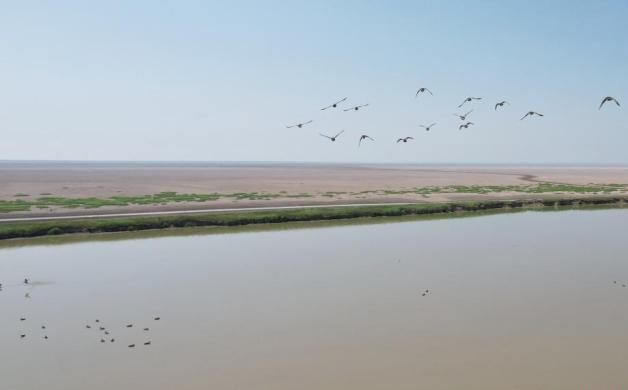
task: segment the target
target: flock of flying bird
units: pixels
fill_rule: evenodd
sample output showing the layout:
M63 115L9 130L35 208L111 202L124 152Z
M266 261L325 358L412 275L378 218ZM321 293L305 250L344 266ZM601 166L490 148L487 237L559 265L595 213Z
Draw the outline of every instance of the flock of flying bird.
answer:
M475 124L467 120L468 116L475 111L472 109L462 114L453 114L463 122L458 127L459 130L466 129ZM601 110L605 103L613 102L619 107L621 106L618 100L612 96L608 96L603 98L597 110ZM322 108L321 111L337 108L342 103L346 101L349 97L345 97L335 102ZM482 100L482 97L466 97L457 107L461 108L466 104ZM344 129L334 135L319 133L319 135L328 139L334 143L341 134L344 134ZM542 117L545 115L535 111L528 111L519 120L523 120L529 117ZM357 111L370 105L367 103L343 109L344 112L353 111ZM422 94L428 93L433 96L434 94L427 87L420 87L415 94L415 98ZM286 126L288 129L293 128L301 128L313 122L313 120L299 123L292 125ZM359 138L358 143L358 148L364 140L376 141L375 139L366 134L362 134ZM503 100L494 105L495 112L506 105L510 105L509 101ZM411 136L407 136L402 138L398 138L396 143L406 143L410 140L415 139ZM418 125L428 131L438 123L432 123L426 126L422 124Z
M111 329L104 327L99 319L95 319L94 324L96 325L86 324L84 328L89 329L96 328L102 333L97 337L100 339L100 343L113 343L117 340L111 335ZM41 324L40 328L43 334L43 339L48 341L47 326ZM25 286L30 286L32 282L26 277L21 284ZM28 334L20 332L19 339L26 339ZM19 319L20 323L27 323L27 317L20 317ZM148 340L142 343L144 346L148 346L152 345L152 341ZM129 329L134 327L134 324L130 323L123 328ZM150 327L143 327L143 333L146 333L150 331ZM133 344L128 344L128 348L135 348L136 344L132 343ZM161 317L153 317L153 321L160 321ZM0 291L3 291L3 284L0 282ZM25 298L30 298L30 294L26 292Z

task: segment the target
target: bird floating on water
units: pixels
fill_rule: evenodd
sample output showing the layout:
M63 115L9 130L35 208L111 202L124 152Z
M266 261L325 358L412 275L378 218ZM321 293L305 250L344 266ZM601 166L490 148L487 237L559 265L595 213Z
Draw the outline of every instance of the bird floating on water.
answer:
M620 102L619 104L618 100L613 97L609 96L606 96L602 101L598 109L599 110L601 110L602 106L607 102L615 102L615 104L619 107L621 107Z
M326 110L330 108L336 108L338 104L339 104L347 100L347 97L344 98L330 105L320 109L322 110Z
M326 134L319 133L320 135L329 139L333 142L335 142L337 137L344 133L344 130L341 131L332 137L333 136L324 135Z

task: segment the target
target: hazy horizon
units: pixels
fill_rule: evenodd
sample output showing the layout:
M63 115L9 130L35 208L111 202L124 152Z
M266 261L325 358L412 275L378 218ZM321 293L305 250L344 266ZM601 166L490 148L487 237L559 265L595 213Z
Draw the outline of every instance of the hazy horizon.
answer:
M0 108L0 160L331 162L342 163L627 165L628 126L624 108L609 104L599 111L597 106L605 95L615 96L625 107L628 102L628 24L628 2L606 1L584 4L565 1L506 4L488 1L439 3L423 1L316 3L244 2L237 5L196 1L87 3L72 1L45 3L30 1L6 4L0 17L0 49L6 61L0 62ZM319 109L345 96L349 98L342 108L367 103L371 104L357 113ZM459 132L455 112L471 110L474 126ZM347 130L334 144L317 134ZM467 95L484 97L483 101L456 108ZM518 120L528 110L543 112L546 117ZM357 147L360 134L369 134L377 141ZM505 99L513 104L495 112L493 104ZM435 93L413 97L418 87L427 87ZM301 129L286 129L286 125L315 120ZM396 145L396 138L413 135L415 141ZM429 133L417 124L438 123Z

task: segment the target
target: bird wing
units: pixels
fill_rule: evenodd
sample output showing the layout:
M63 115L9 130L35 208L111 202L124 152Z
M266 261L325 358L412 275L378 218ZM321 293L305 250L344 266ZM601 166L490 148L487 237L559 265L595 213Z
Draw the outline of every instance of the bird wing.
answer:
M426 91L430 93L430 95L434 96L433 95L433 94L430 90L426 88Z
M404 140L401 138L400 138L395 142L398 143L402 141Z
M285 127L289 129L294 127L298 125L289 125L291 126L287 126Z
M333 105L334 104L327 106L323 108L321 108L321 110L325 110L331 108Z
M526 118L529 114L530 113L526 113L520 120L522 120Z
M375 141L372 137L368 136L366 136L367 138L373 141Z
M415 98L419 96L418 95L421 91L421 89L419 88L416 93L415 96Z
M364 138L364 136L361 136L359 140L358 146L360 146L362 141Z
M344 130L341 131L332 138L336 138L344 132Z
M537 115L543 117L544 115L540 113L536 112L534 113Z
M472 110L474 109L471 110L466 113L465 114L464 116L466 117L475 110Z
M346 111L345 112L354 110L356 107L352 107L350 108L345 109L342 111Z
M410 136L405 138L407 139L406 140L410 139L413 140L414 138Z
M496 103L494 107L495 110L497 110L497 107L500 106L500 103Z
M329 139L333 138L329 136L321 133L318 134Z
M617 106L621 107L620 103L618 102L619 101L613 98L613 100L616 104Z
M457 107L460 108L467 102L467 99L466 99Z
M430 128L434 126L435 125L437 124L435 123L433 123L428 126Z
M347 101L347 97L344 98L335 103L334 104L336 104L336 105L345 101L346 99ZM332 105L333 106L333 103Z
M309 120L309 121L302 123L302 125L305 125L313 122L313 120Z
M357 106L357 108L360 108L369 106L368 102L367 104L365 104Z

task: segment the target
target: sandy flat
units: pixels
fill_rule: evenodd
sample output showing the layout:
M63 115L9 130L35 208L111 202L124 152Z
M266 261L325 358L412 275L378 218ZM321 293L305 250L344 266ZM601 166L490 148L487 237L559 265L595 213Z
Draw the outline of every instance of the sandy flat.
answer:
M203 194L245 192L259 192L296 194L303 193L312 194L311 198L281 198L269 200L242 200L224 199L202 203L108 207L90 210L97 213L125 209L137 211L172 210L195 208L213 208L338 203L356 203L414 201L441 201L465 199L526 197L521 194L504 193L487 195L457 194L438 194L428 195L408 194L383 196L376 194L320 196L323 192L353 192L384 190L399 190L419 187L457 185L527 185L538 181L574 184L628 184L628 167L592 167L572 166L556 167L534 166L437 166L427 165L271 164L235 163L229 164L201 163L17 163L0 162L0 200L33 199L46 195L71 198L149 195L166 191ZM81 214L81 209L50 209L46 210L32 210L27 213L10 213L12 217L23 214Z

